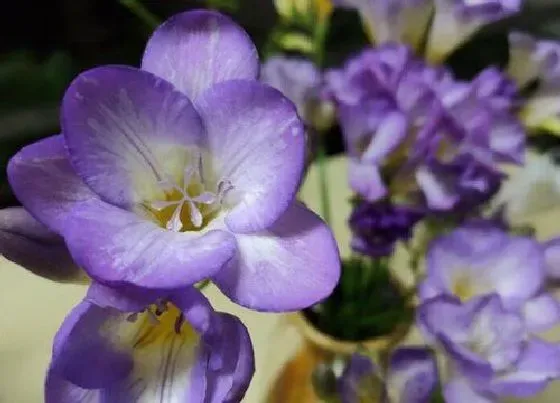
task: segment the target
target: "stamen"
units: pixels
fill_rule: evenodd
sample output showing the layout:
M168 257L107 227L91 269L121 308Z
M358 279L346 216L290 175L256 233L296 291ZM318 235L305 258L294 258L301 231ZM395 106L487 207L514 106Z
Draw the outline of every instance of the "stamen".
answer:
M216 193L204 190L203 163L201 154L199 150L194 150L192 156L191 163L184 168L183 175L182 186L177 184L173 179L169 178L161 180L158 184L166 194L166 200L158 200L145 204L153 211L161 212L168 208L173 208L173 210L166 211L156 216L160 219L169 217L165 223L165 228L171 231L179 232L183 230L185 226L182 221L183 211L183 205L188 204L189 213L188 213L193 229L201 228L204 222L204 218L218 210L228 192L234 188L230 181L222 180L218 183L218 187ZM196 192L201 192L197 195L190 195ZM171 216L167 215L171 212Z
M133 323L137 321L139 313L137 312L135 313L133 313L127 316L126 319L128 322Z
M150 323L153 325L157 325L160 324L159 320L155 313L148 309L147 311L146 309L146 314Z
M176 207L171 217L166 224L166 228L171 231L178 232L180 232L183 227L183 224L181 220L181 214L184 201L181 201Z
M184 315L181 313L176 319L174 326L174 330L176 334L180 334L182 325L183 325L184 321Z

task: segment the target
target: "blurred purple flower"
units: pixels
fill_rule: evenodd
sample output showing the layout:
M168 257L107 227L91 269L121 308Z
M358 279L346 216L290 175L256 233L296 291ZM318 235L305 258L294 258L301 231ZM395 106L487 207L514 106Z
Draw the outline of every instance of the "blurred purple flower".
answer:
M419 306L417 314L419 324L426 337L432 339L443 349L450 364L450 382L444 386L444 395L447 402L497 402L500 396L528 397L542 391L552 379L560 378L560 346L546 342L530 335L526 330L523 318L505 308L500 297L495 294L473 299L462 304L459 300L443 296L431 299Z
M307 124L313 127L325 128L331 125L332 121L332 113L330 103L326 103L320 99L320 94L323 83L323 78L322 74L312 61L300 58L277 56L273 56L264 63L261 69L261 81L279 90L297 106L298 113Z
M20 207L0 209L0 255L9 260L23 267L33 273L51 280L63 282L80 282L84 280L85 275L74 263L66 246L63 239L58 235L33 218L27 211Z
M339 381L338 388L342 403L355 403L363 401L382 401L388 403L428 403L438 384L438 372L434 353L430 350L423 347L408 346L396 349L391 355L384 381L380 372L374 363L366 355L356 354L352 356Z
M533 83L537 82L537 87L525 102L521 115L524 122L530 129L545 129L560 134L560 42L549 40L538 40L527 34L515 32L509 35L509 45L510 53L508 73L517 83L519 87L523 88Z
M359 253L373 257L390 256L394 250L395 246L398 241L407 241L412 237L414 225L423 218L423 213L416 209L405 206L400 206L385 202L381 202L371 203L366 201L362 201L357 204L352 211L349 221L349 225L352 232L351 246L353 250Z
M484 25L509 16L520 11L522 4L522 0L482 0L478 1L464 0L334 0L335 5L357 9L360 14L372 41L379 45L391 42L398 42L407 44L416 50L420 48L426 35L428 39L426 53L428 60L435 62L440 62L469 38Z
M350 60L342 69L330 71L326 77L327 84L326 95L335 101L350 158L350 184L355 191L369 201L377 201L388 194L415 201L422 198L430 209L441 211L469 208L487 200L498 190L502 177L499 164L504 162L519 163L524 157L525 133L516 117L515 86L495 69L485 70L471 82L456 81L446 70L429 66L415 56L404 45L386 45L378 49L368 50Z
M430 29L426 52L427 59L433 62L440 62L481 28L490 23L510 16L521 11L523 0L482 0L478 1L466 0L433 0L436 8Z
M371 40L379 45L390 42L399 42L408 44L416 49L420 46L423 39L426 33L433 9L433 0L333 0L334 4L338 6L353 8L357 9L361 16Z
M209 277L233 300L248 307L268 311L296 310L306 307L329 295L338 280L340 267L337 247L330 229L312 212L294 199L304 168L305 142L303 126L292 103L277 91L256 81L259 65L256 50L246 33L228 18L215 12L193 11L175 15L157 29L148 42L141 69L124 66L104 66L82 73L68 88L62 103L62 135L50 137L25 148L10 160L8 174L12 187L25 208L50 229L63 237L75 261L95 280L114 287L131 286L162 290L186 287Z
M150 300L146 293L123 296L95 284L90 289L87 297L70 312L55 337L52 358L48 371L45 387L45 402L50 403L74 403L80 401L114 403L132 402L183 401L202 403L240 402L254 373L254 360L251 342L246 328L237 318L228 314L215 312L202 294L194 288L173 294L164 300Z

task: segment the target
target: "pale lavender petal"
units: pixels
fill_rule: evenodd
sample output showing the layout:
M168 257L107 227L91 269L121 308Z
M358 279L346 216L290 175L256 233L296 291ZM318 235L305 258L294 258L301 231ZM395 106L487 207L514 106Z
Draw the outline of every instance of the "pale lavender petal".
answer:
M101 201L94 201L80 204L65 219L62 232L74 259L92 277L101 282L112 284L130 284L147 288L178 288L191 285L212 275L227 261L234 255L236 249L235 238L228 232L213 228L212 223L201 232L176 232L165 230L146 218L135 213L125 211ZM220 220L216 218L213 222L218 225Z
M380 174L379 167L359 161L351 158L348 163L349 165L349 184L351 189L363 197L368 201L373 202L379 200L387 194L387 189Z
M546 265L547 274L550 278L555 279L560 279L560 237L547 241L544 245L544 249Z
M500 228L481 224L464 226L436 240L431 246L428 252L427 276L423 287L434 292L452 295L465 300L493 292L497 292L509 308L518 308L537 293L544 281L544 261L541 246L534 240L530 238L511 236Z
M10 161L8 167L8 176L11 186L19 200L31 214L51 230L60 233L64 223L64 219L74 206L79 202L98 198L82 181L75 173L68 160L63 135L58 135L41 140L22 149Z
M449 210L458 202L459 197L448 184L427 167L421 167L416 172L416 180L426 199L428 207L429 207L435 210Z
M388 42L396 42L405 43L415 48L419 47L426 33L432 13L433 6L431 1L427 0L334 0L334 4L340 6L356 8L360 13L363 20L371 37L370 39L378 44L382 44Z
M199 116L187 97L175 90L171 84L145 71L123 66L107 66L86 71L77 77L66 91L62 107L62 127L72 164L80 177L96 192L109 202L127 208L143 202L165 198L161 187L157 183L170 179L180 181L189 155L189 149L199 145L203 131Z
M265 229L280 217L294 198L301 180L304 165L305 145L305 135L303 125L293 104L278 91L259 82L243 81L231 81L214 86L201 96L196 103L206 126L208 147L213 159L213 169L218 181L228 181L233 186L226 199L231 208L226 218L227 225L234 232L251 232Z
M556 344L533 338L528 343L522 355L516 365L510 372L495 379L492 386L494 392L503 396L512 396L526 398L535 395L545 389L551 380L556 379L560 377L560 347Z
M234 301L249 308L265 311L287 311L303 309L329 296L340 277L340 260L336 243L329 227L316 215L298 202L294 202L280 219L265 232L243 235L236 235L238 246L238 255L214 277L214 281L223 292Z
M322 82L321 73L314 63L308 60L299 58L291 58L279 56L271 56L262 66L260 76L262 82L279 90L296 105L299 115L305 119L307 115L310 100L317 95L318 90Z
M531 299L524 304L523 309L523 314L527 328L530 332L535 333L543 332L550 329L560 323L560 303L552 294L544 293Z
M474 389L467 379L463 378L457 377L445 384L443 393L446 403L497 403L497 399L491 396L480 394Z
M382 163L384 158L398 147L404 139L407 134L408 127L405 115L399 112L393 112L384 118L378 127L369 144L362 155L362 161L371 164L378 164Z
M435 12L427 45L427 56L430 61L440 62L454 50L468 39L483 26L490 23L512 15L520 11L522 4L522 0L484 0L473 2L469 0L435 0Z
M71 257L62 238L58 235L50 231L42 224L37 221L23 208L15 207L0 210L0 255L39 276L59 282L83 282L84 273L76 266Z
M148 41L142 62L142 69L149 71L168 81L194 101L203 92L214 84L235 79L257 79L259 64L257 50L246 32L228 17L219 13L203 10L197 10L176 14L159 27Z
M403 403L425 403L430 401L432 395L438 384L438 371L434 353L428 349L421 347L403 347L394 351L390 358L389 369L387 375L387 388L391 401Z

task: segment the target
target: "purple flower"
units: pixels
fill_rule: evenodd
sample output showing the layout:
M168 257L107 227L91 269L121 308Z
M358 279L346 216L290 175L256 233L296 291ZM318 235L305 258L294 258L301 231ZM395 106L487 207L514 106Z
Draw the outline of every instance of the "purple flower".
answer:
M329 105L322 105L319 99L319 95L323 82L322 74L312 62L308 60L294 57L290 58L279 56L273 56L264 63L261 70L261 81L279 90L296 105L299 114L305 122L314 126L316 118L317 109L323 108L326 114ZM324 116L328 121L333 120Z
M400 403L428 403L438 383L438 372L435 357L432 351L423 347L408 346L399 348L391 354L384 382L380 377L380 371L367 356L356 354L352 356L339 381L339 391L342 403L353 403L363 401L378 401L383 397L383 402Z
M428 35L426 54L427 59L433 62L439 62L467 40L484 25L509 16L520 11L522 4L522 0L482 0L478 1L464 0L334 0L335 5L354 8L358 10L364 22L371 39L379 45L391 42L397 42L409 45L418 51L424 39Z
M339 277L339 256L331 231L317 216L294 199L304 168L304 129L293 104L275 90L256 81L259 65L255 48L245 32L225 16L209 11L194 11L176 15L159 27L148 42L141 69L122 66L104 66L83 73L69 86L62 104L62 135L52 137L24 148L11 161L8 168L10 182L22 204L46 226L63 237L75 261L95 280L114 287L131 286L162 290L185 287L209 277L233 300L247 307L268 311L299 310L330 294Z
M444 387L444 394L447 402L494 402L501 396L527 397L537 393L546 387L550 380L560 377L560 346L529 336L522 317L506 309L498 295L493 294L471 300L463 304L458 300L443 296L432 299L422 304L418 310L418 319L420 327L426 336L436 341L443 349L451 365L451 381Z
M515 115L515 86L495 69L485 70L471 82L456 81L447 70L431 67L415 56L403 45L387 45L378 49L368 50L349 61L342 69L330 71L326 77L328 86L325 94L335 101L350 158L349 182L352 188L366 200L375 201L388 195L412 202L425 202L428 208L439 211L473 209L490 198L496 192L503 177L500 170L500 162L519 163L524 157L525 133Z
M360 14L372 41L379 45L389 42L399 42L408 44L416 49L420 46L428 27L433 8L433 0L334 0L334 4L340 6L354 8L358 10Z
M355 251L372 257L389 256L393 252L395 245L398 241L406 241L411 238L413 229L416 223L423 217L423 213L415 209L405 206L401 206L384 202L368 203L370 202L361 202L354 207L349 220L349 224L352 232L351 248Z
M19 207L0 209L0 255L37 275L56 281L65 282L76 282L84 279L84 274L74 263L61 237L51 231L32 217L27 211Z
M148 300L146 293L123 296L94 283L86 298L70 312L55 337L52 358L48 371L45 389L45 402L50 403L73 403L78 401L99 402L165 401L214 402L238 402L242 399L254 371L253 351L247 330L238 319L228 314L215 312L201 293L194 289L171 294L166 299Z
M505 307L522 316L529 331L539 333L556 325L560 320L560 304L553 296L543 291L546 269L546 256L542 245L532 238L510 235L503 229L485 222L462 226L437 239L431 244L427 253L427 271L425 279L419 288L419 297L424 301L443 295L459 299L464 302L490 294L496 293L501 299Z
M521 113L522 119L529 129L546 129L560 134L560 42L547 40L537 40L529 35L515 32L510 34L509 40L510 58L508 72L522 88L538 80L538 87L527 100Z
M441 61L482 27L487 24L510 16L520 11L524 0L483 0L479 1L463 0L432 0L435 4L435 11L430 30L427 46L426 55L427 59L433 62Z

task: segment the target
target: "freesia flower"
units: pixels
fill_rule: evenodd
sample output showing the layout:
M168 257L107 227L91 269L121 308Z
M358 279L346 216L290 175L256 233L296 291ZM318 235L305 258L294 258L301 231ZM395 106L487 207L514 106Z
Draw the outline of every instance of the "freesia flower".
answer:
M429 247L426 258L426 276L419 288L419 297L425 301L442 295L456 298L464 302L490 294L496 293L501 299L505 307L522 316L528 329L535 333L549 329L560 321L560 304L553 296L544 291L546 270L546 257L543 246L533 238L509 235L505 230L488 223L482 222L457 228L451 232L436 239Z
M299 115L309 127L315 128L321 130L327 129L333 124L334 113L332 104L321 99L320 94L323 84L323 76L314 63L306 59L294 57L272 56L263 64L261 71L261 81L279 90L296 105Z
M388 403L429 403L438 383L438 372L435 357L432 351L424 347L408 346L399 348L392 352L389 359L388 368L384 375L368 356L357 353L352 356L339 381L339 391L342 403L355 403L365 401L380 401Z
M20 207L13 207L0 210L0 255L9 260L25 268L35 274L53 280L63 282L72 282L84 279L84 274L74 263L61 237L49 230L44 225L37 221L26 211Z
M11 185L25 208L50 229L63 237L74 259L94 280L113 287L137 287L162 290L186 287L210 277L226 295L238 303L256 309L274 311L300 309L322 299L331 292L339 277L339 256L331 231L316 215L294 200L304 166L304 129L293 104L277 91L256 81L259 64L255 47L245 32L225 16L209 11L192 11L173 16L156 30L146 46L141 69L124 66L102 66L80 74L67 90L62 103L62 134L38 142L21 150L10 162L8 172Z
M449 379L444 388L445 401L450 403L497 402L500 397L529 397L543 390L551 380L560 377L560 346L542 340L531 335L526 331L522 317L506 309L498 295L493 294L484 297L473 299L462 304L459 300L443 296L432 299L421 305L418 310L418 320L421 328L427 337L437 342L446 354L450 369Z
M336 0L335 5L350 7L358 10L373 41L379 45L390 42L398 42L407 44L419 51L427 36L426 51L426 58L433 62L439 62L461 45L482 27L490 23L507 17L520 11L522 4L522 0L483 0L479 1L463 0Z
M530 93L521 112L521 116L525 124L532 130L544 129L559 135L560 129L560 43L552 40L538 40L527 34L514 32L509 35L509 45L510 53L508 69L508 73L517 83L520 88L526 88L530 85L536 83L536 89Z
M413 55L406 46L391 44L366 51L348 61L342 69L330 71L326 77L328 87L326 92L335 102L350 158L349 179L352 189L368 201L376 201L389 195L399 203L426 204L429 209L441 211L473 209L490 198L498 190L502 177L500 163L520 163L523 158L525 134L514 112L516 89L504 75L492 68L482 72L471 82L457 81L445 69L432 67Z
M45 388L45 402L50 403L74 403L79 401L112 403L135 402L238 402L242 399L254 371L253 351L247 330L238 319L228 314L215 312L204 297L195 288L171 294L164 299L150 300L147 293L117 294L94 283L85 299L75 307L67 317L55 337L52 358L48 371Z

